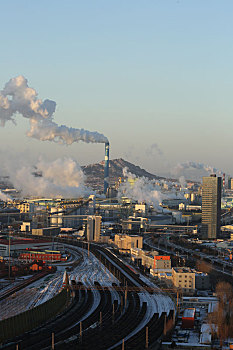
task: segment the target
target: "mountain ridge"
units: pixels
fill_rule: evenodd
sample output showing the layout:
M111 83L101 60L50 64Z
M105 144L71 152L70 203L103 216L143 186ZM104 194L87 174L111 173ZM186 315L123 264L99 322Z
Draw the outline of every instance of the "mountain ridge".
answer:
M127 161L122 158L114 159L109 161L109 172L110 184L113 185L117 182L119 177L123 177L123 168L127 168L129 172L133 174L138 177L146 177L151 180L156 179L164 179L166 178L153 174L152 174L139 166ZM81 167L83 171L86 176L86 184L96 189L103 190L104 172L104 161L101 162L92 164Z

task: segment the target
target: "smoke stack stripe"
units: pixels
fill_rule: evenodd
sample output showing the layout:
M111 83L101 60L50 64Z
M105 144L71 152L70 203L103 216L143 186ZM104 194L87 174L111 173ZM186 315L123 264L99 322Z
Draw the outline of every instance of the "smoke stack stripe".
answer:
M104 176L104 192L106 195L109 185L109 143L107 143L109 142L105 143L105 159Z

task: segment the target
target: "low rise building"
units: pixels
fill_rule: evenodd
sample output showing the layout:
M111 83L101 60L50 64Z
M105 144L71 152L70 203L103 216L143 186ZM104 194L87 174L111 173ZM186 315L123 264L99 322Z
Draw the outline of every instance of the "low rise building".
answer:
M172 275L173 285L177 288L181 289L184 292L182 293L193 295L195 291L195 272L190 269L191 268L183 267L174 267L176 268L172 268Z
M31 230L31 222L23 222L20 227L21 232L30 232Z
M138 248L142 249L143 245L143 237L141 236L136 235L132 235L116 234L114 239L114 243L120 250L124 250L128 252L130 252L131 248Z
M29 248L34 249L42 248L42 247L46 248L50 248L51 244L52 243L45 240L40 240L40 241L32 239L25 238L21 238L17 239L11 237L10 239L0 239L0 257L5 257L9 256L9 250L11 255L12 256L16 254L16 255L24 250Z
M210 279L208 274L206 273L195 271L195 288L199 290L206 290L210 289Z
M55 236L59 235L60 231L60 228L58 227L46 227L42 228L38 228L32 229L32 235L47 236Z
M170 256L160 256L157 251L146 251L142 249L135 248L131 248L131 257L132 261L136 261L141 262L137 265L141 265L151 269L171 269L171 263Z
M23 252L20 254L19 259L28 262L37 261L50 262L54 262L61 261L61 255L60 251L48 251L50 250L44 251L36 251L28 250L30 251Z

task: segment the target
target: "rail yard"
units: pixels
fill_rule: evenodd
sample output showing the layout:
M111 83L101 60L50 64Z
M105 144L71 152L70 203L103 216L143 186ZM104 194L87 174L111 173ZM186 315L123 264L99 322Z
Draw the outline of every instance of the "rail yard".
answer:
M94 347L98 349L128 349L159 348L161 338L172 329L175 318L175 306L173 300L145 278L142 278L126 265L109 250L96 244L82 244L76 241L68 241L64 239L57 239L69 249L72 255L71 261L58 265L56 274L52 277L43 290L33 296L34 300L30 302L30 307L35 307L50 298L62 288L62 280L64 271L69 270L70 284L73 296L68 306L58 315L43 325L23 335L7 341L2 345L1 349L13 349L17 346L21 349L51 349L51 344L57 349L90 349Z

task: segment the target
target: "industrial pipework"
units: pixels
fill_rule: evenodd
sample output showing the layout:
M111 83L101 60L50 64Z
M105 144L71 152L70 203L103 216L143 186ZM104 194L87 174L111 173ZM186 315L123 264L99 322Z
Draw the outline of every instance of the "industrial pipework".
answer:
M109 142L105 143L105 159L104 176L104 192L106 195L109 185Z

